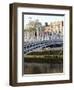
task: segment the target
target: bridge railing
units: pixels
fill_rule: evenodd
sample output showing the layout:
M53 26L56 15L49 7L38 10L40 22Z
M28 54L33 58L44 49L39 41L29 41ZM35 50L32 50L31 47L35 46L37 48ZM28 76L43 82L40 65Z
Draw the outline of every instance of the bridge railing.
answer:
M28 44L30 45L25 45L24 48L24 52L26 53L34 50L40 48L44 48L50 45L61 44L64 42L61 40L57 41L59 40L50 41L46 40L46 41L39 42Z

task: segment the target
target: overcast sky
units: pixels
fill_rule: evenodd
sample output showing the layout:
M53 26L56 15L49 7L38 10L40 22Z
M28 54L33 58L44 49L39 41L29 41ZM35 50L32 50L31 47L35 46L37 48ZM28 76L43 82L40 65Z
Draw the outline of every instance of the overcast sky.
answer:
M49 22L47 23L50 24L50 22L59 21L64 21L64 16L58 16L48 15L50 16L46 15L24 15L24 29L27 23L28 25L29 21L30 20L31 20L35 21L36 19L40 20L38 21L42 23L42 25L45 25L45 22Z

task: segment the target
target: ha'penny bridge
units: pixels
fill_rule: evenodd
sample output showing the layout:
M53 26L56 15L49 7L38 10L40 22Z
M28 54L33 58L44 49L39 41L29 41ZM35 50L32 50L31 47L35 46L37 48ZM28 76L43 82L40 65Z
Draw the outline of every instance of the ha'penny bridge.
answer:
M63 40L62 39L56 39L56 40L44 40L44 41L29 42L31 43L27 42L27 43L24 43L24 55L26 56L24 57L24 71L23 72L24 74L39 74L39 73L60 73L63 72L63 60L60 54L59 57L55 57L55 55L54 54L52 59L52 55L49 55L50 56L44 57L44 55L39 55L39 58L38 58L38 55L35 55L35 56L34 55L32 55L32 58L31 57L29 57L30 55L28 55L30 52L36 51L44 48L54 48L55 47L56 48L56 47L63 47ZM36 58L35 56L37 56ZM26 55L26 54L28 54ZM33 57L34 56L34 57Z
M33 42L27 43L29 42L25 43L24 44L24 54L27 54L36 50L49 47L51 48L56 47L62 47L63 45L63 40L61 39L57 39L55 40L46 40Z

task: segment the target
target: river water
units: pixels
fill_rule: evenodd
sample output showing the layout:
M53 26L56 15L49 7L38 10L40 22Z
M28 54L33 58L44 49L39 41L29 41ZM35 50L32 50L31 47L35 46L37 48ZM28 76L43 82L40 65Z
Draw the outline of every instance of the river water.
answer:
M30 63L25 62L24 65L24 74L34 74L47 73L62 73L63 71L63 62L59 63L32 63L34 62Z

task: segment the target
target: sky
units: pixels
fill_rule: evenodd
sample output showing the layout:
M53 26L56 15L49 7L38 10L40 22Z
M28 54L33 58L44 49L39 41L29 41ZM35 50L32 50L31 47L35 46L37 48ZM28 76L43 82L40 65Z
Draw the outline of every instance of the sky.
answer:
M40 20L38 21L42 23L42 25L45 25L45 22L49 22L47 23L50 24L50 22L59 21L64 21L64 16L60 16L50 15L25 15L24 13L24 29L27 23L28 25L29 21L30 20L31 20L35 21L36 19Z

